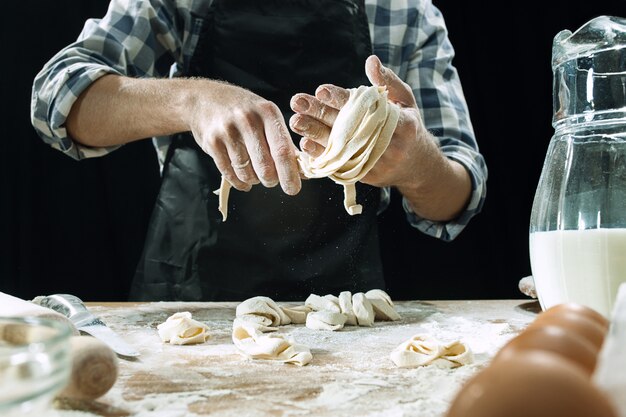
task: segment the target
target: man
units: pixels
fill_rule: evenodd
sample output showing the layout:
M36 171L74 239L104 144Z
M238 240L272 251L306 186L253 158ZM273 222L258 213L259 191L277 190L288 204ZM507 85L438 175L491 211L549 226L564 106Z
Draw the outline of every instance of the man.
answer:
M258 2L254 0L161 0L147 1L113 0L104 19L88 21L78 40L51 59L37 76L33 85L32 123L46 142L76 159L103 155L128 142L153 136L162 167L162 184L130 296L137 300L240 300L260 294L283 300L304 300L309 293L334 293L384 288L375 217L389 202L389 187L396 187L402 194L409 224L444 241L453 239L481 208L486 194L487 169L478 150L456 69L452 65L453 52L441 14L429 1L409 1L407 8L391 8L378 1L288 0ZM297 160L298 150L286 124L300 137L301 150L315 156L321 153L338 112L348 98L348 88L371 84L386 87L389 100L400 107L400 119L388 148L372 170L356 186L363 213L352 217L343 211L341 188L328 179L301 180ZM222 222L215 194L222 176L239 191L230 194L228 221Z

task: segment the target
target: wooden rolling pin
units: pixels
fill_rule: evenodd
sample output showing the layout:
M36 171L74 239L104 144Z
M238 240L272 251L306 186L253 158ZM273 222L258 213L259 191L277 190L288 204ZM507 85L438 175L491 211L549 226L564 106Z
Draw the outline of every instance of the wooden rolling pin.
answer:
M62 397L89 400L95 399L105 394L115 384L118 374L118 358L114 351L107 345L103 342L91 336L72 336L70 341L71 345L72 366L70 378L67 385L57 397Z
M114 351L103 342L93 337L73 335L70 339L71 371L68 383L58 397L71 398L87 400L95 399L105 394L115 384L118 374L118 358ZM0 292L0 315L20 317L40 317L51 318L63 321L66 317L51 310L8 295ZM0 326L0 333L5 341L20 345L45 340L49 335L50 328L29 328L27 332L23 327L7 326ZM68 321L72 328L76 330L72 323Z
M71 321L65 316L51 309L40 306L32 302L21 299L2 292L0 292L0 316L7 317L36 317L55 320L65 323L69 326L74 335L79 335L79 332Z

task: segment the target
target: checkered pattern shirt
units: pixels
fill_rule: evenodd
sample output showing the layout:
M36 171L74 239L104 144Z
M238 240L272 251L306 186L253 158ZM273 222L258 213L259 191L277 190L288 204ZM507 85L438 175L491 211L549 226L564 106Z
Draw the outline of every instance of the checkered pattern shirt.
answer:
M35 78L32 91L31 118L34 128L46 143L76 159L106 155L116 148L87 148L68 137L65 122L72 105L80 94L94 81L108 73L135 77L163 77L185 75L197 44L204 16L213 0L112 0L104 18L87 20L77 41L67 46L49 60ZM448 241L454 239L482 207L486 194L487 167L479 151L457 71L453 64L454 50L449 40L444 20L439 10L428 0L365 0L373 51L387 67L391 69L412 87L426 127L437 139L444 154L466 167L472 179L472 195L466 210L457 218L448 222L434 222L418 217L404 199L403 204L409 223L426 234ZM170 139L165 136L153 140L161 164ZM389 205L390 189L383 188L381 194L381 212Z

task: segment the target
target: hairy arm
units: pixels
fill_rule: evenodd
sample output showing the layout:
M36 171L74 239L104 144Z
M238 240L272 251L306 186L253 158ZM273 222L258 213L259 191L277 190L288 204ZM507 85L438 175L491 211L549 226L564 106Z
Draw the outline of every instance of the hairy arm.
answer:
M251 186L260 182L271 188L279 183L286 193L292 195L298 193L301 185L296 158L297 150L293 144L279 109L276 105L245 89L226 83L205 79L138 79L114 75L108 75L100 78L83 91L70 110L66 123L68 132L74 140L92 147L101 147L121 144L149 137L190 131L201 148L212 157L221 173L237 189L248 190Z

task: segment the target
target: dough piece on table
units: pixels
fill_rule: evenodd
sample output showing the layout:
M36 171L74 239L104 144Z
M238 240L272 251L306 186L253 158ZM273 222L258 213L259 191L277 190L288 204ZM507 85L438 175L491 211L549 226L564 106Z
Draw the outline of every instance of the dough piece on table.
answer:
M367 298L364 293L360 292L353 295L352 299L353 309L355 315L359 326L370 326L374 323L375 317L373 307L371 303Z
M306 323L306 319L308 314L313 310L305 305L300 306L286 307L282 306L280 307L285 314L290 318L292 324L302 324Z
M456 367L468 364L473 362L473 354L468 345L458 341L444 343L429 335L425 334L419 334L412 337L395 348L390 355L391 360L399 367L405 367L410 368L428 365L435 365L443 367Z
M400 320L400 315L395 310L391 298L385 291L378 289L374 289L365 293L366 298L372 303L375 315L375 319L379 320L392 321Z
M386 149L395 130L399 117L399 108L394 104L388 102L387 97L388 93L384 87L370 86L361 86L349 90L350 96L347 102L340 110L330 133L327 146L321 155L313 157L306 153L301 152L298 158L301 170L306 177L313 178L329 177L336 183L344 186L344 207L350 215L361 214L362 206L356 203L356 194L355 183L363 178L372 168Z
M315 330L329 330L333 331L342 329L346 321L346 317L344 314L328 311L316 311L308 314L306 320L306 327Z
M305 306L310 308L314 311L329 311L337 313L342 312L339 306L339 302L337 297L329 295L322 297L318 295L314 294L310 294L305 302Z
M278 329L274 326L286 325L291 323L291 319L271 298L262 296L257 296L248 299L240 303L236 308L236 317L241 320L248 322L253 325L257 326L258 329L264 331L270 331Z
M275 361L295 364L301 366L308 364L312 359L312 355L308 347L297 343L282 336L277 334L263 334L253 327L244 325L233 327L232 339L235 345L244 356L250 359Z
M519 281L518 286L521 292L526 295L532 298L537 298L536 288L535 285L533 275L524 277Z
M268 332L277 331L279 327L271 326L272 321L268 317L251 314L245 314L238 317L236 317L233 322L233 326L245 325L253 327L259 331L264 332Z
M193 319L190 312L178 312L167 318L167 320L157 326L159 336L163 342L168 342L171 344L181 345L203 343L207 340L209 336L208 332L209 328L205 324Z
M344 291L339 294L338 298L340 309L342 314L346 316L346 320L345 325L349 325L356 326L358 323L355 315L353 309L352 299L352 295L350 291Z

